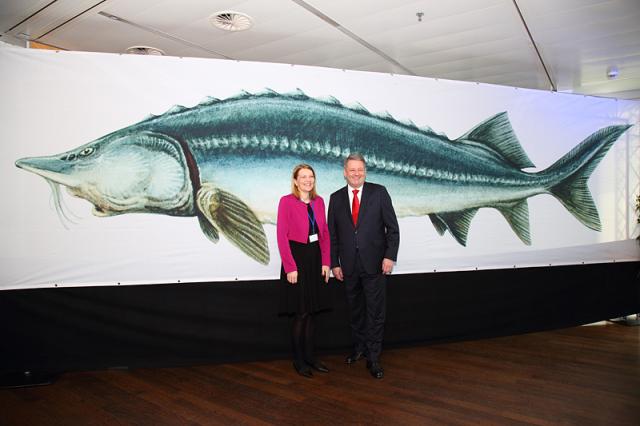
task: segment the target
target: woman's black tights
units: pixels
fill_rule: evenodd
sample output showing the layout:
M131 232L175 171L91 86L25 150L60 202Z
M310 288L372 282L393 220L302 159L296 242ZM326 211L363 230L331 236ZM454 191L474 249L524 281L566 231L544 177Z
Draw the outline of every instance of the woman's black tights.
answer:
M312 314L308 313L303 313L294 315L292 323L292 344L295 362L296 361L300 363L304 362L311 364L315 362L314 345L315 347L314 336L314 319Z

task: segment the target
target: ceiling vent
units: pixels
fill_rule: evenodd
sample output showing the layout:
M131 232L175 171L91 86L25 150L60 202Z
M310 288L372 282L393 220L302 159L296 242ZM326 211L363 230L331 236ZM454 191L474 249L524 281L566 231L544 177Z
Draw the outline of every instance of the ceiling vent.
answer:
M212 25L222 30L235 32L236 31L243 31L252 27L253 23L253 19L249 16L243 13L232 11L222 11L211 15L209 19Z
M160 49L154 47L146 46L133 46L126 49L126 53L130 54L143 55L160 56L164 56L165 52Z

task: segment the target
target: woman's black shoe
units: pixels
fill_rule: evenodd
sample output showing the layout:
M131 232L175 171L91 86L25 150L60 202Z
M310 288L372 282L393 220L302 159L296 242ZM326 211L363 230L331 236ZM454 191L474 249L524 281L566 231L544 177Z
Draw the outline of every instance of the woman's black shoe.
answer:
M311 369L307 364L301 361L294 361L293 364L294 368L299 375L309 378L312 378L313 376Z
M348 356L345 360L346 364L352 364L356 362L361 359L366 358L366 356L364 352L358 351L354 351L353 353Z

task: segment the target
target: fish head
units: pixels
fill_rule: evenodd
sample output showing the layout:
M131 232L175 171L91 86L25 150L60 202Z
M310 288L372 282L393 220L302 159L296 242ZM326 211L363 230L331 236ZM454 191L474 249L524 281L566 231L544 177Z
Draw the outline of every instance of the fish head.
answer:
M70 194L88 201L94 205L93 213L98 216L108 216L131 212L153 212L179 215L193 209L192 187L184 153L178 141L168 135L146 131L116 132L66 152L50 156L22 158L15 162L17 167L41 176L51 183L65 186Z

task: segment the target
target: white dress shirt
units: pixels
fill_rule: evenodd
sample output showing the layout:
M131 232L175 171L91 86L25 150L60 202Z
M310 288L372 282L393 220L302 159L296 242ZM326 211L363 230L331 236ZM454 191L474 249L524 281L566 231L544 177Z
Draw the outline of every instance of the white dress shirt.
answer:
M361 202L362 198L362 193L364 185L363 185L359 188L354 188L349 185L348 184L348 189L349 203L350 211L352 210L354 194L353 191L354 189L358 189L359 191L357 195L359 203Z

